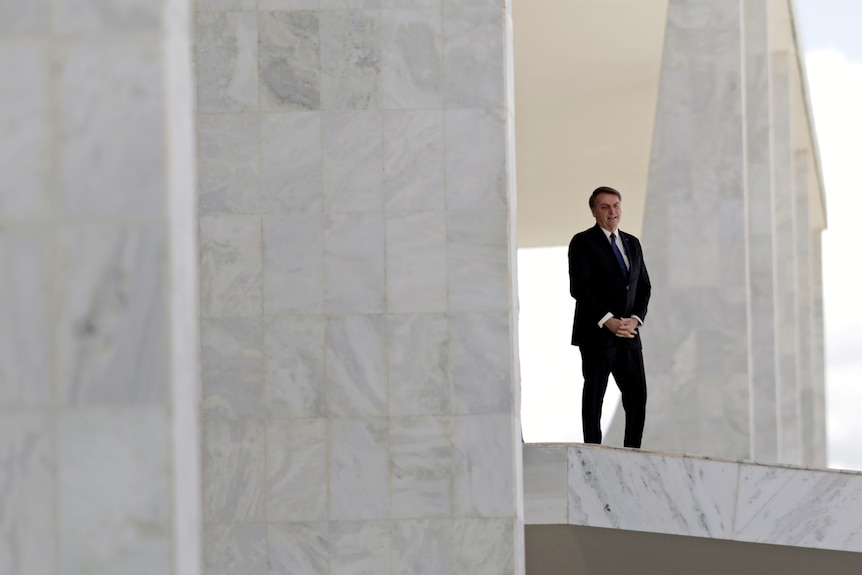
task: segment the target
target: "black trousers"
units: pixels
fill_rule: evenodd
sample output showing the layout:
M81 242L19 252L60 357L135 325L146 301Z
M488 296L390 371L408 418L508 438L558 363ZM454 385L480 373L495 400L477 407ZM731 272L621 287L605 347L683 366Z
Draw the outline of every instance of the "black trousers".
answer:
M621 346L607 347L588 347L580 346L584 383L582 401L582 415L584 442L600 444L602 440L602 433L600 425L603 401L607 386L609 374L613 375L622 396L622 403L625 414L625 426L624 447L640 448L644 428L647 393L642 351Z

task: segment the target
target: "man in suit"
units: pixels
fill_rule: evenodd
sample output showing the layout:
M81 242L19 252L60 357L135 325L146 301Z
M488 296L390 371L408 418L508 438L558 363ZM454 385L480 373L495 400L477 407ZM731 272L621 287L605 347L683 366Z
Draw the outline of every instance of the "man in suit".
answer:
M584 381L582 409L584 443L601 443L602 435L600 424L602 405L610 372L620 389L625 416L625 447L640 448L643 433L647 392L639 329L646 317L651 288L640 243L637 238L618 229L621 213L621 194L611 187L598 187L590 196L589 205L597 225L575 235L570 242L568 254L569 261L570 293L576 299L572 344L580 348Z

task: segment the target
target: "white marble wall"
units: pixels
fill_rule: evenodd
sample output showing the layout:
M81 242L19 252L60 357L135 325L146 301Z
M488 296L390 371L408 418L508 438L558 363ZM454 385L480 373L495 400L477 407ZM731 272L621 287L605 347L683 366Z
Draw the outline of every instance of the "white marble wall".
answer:
M179 0L157 3L82 0L4 3L0 7L0 266L0 531L0 572L10 575L76 573L114 574L195 573L200 568L200 532L197 425L197 370L194 183L189 2Z
M735 461L581 445L532 445L525 448L524 463L526 524L577 525L842 551L862 552L862 530L858 519L862 513L862 473L818 470L808 468L747 463Z
M778 449L779 461L787 463L798 463L802 461L800 428L799 381L797 358L797 261L795 176L792 125L792 78L794 62L790 53L783 52L772 55L773 83L774 157L776 286L778 350L779 371L777 401L779 413Z
M643 245L654 288L647 323L643 331L645 363L649 393L644 444L645 448L746 458L751 450L749 336L745 154L743 43L742 2L704 2L700 0L670 0L643 226Z
M776 393L777 375L775 294L774 195L772 176L772 160L773 128L770 86L771 74L769 4L768 0L744 0L745 24L746 168L750 334L751 388L751 458L761 462L777 462L777 420Z
M523 573L519 410L514 301L514 165L510 7L501 0L198 0L196 18L201 251L201 324L203 371L205 562L207 575L243 572L350 573Z

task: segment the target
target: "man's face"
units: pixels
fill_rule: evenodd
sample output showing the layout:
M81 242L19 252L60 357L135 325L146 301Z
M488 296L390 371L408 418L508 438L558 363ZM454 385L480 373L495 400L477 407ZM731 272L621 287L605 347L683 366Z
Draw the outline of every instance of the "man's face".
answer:
M592 213L599 225L610 232L615 232L618 227L621 216L621 205L620 200L616 195L608 193L600 193L595 198L594 206L592 209Z

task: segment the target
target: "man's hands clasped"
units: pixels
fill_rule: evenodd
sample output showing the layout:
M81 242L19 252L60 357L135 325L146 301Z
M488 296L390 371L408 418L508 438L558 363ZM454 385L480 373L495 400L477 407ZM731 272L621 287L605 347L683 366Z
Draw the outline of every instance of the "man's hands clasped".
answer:
M638 320L634 318L610 318L605 322L604 327L608 328L615 336L625 338L634 338L637 333L637 328L640 326Z

